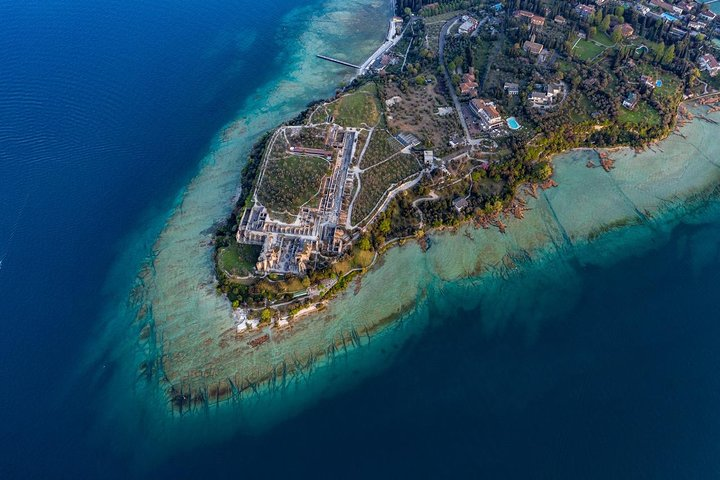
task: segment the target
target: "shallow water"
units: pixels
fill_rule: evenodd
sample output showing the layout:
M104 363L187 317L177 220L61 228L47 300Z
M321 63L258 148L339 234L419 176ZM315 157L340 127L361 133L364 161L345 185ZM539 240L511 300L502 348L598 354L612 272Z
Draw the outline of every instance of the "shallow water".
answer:
M109 61L100 69L109 75L76 87L78 95L41 122L1 124L0 133L14 148L0 147L2 217L0 227L1 290L4 384L15 387L3 400L3 477L52 476L95 477L233 475L393 476L477 475L478 470L492 477L615 478L706 478L718 475L720 423L716 407L720 396L717 309L720 257L720 206L704 192L719 179L716 127L697 121L683 130L689 141L673 136L655 152L614 154L618 167L610 173L584 167L590 153L572 152L556 160L559 187L542 193L523 221L509 220L507 236L494 230L436 234L427 254L413 243L389 251L380 267L367 274L357 295L352 287L320 317L304 320L248 359L202 342L233 326L228 305L214 294L209 245L211 227L230 211L245 153L258 135L301 110L307 102L330 95L347 70L312 58L318 51L360 62L383 38L388 2L366 0L350 3L332 1L294 8L227 10L222 2L187 10L157 7L142 25L154 34L139 42L136 29L120 37L115 2L108 15L83 3L67 18L64 5L23 10L0 4L14 19L2 44L10 68L0 72L3 96L0 103L25 114L29 104L44 112L35 90L21 91L19 78L32 87L35 71L9 77L21 65L47 66L52 86L72 84L77 68L91 69L112 51L117 65L143 51L158 52L118 86L119 68ZM184 356L199 369L214 360L226 373L247 372L296 354L303 368L252 395L182 417L170 416L162 390L138 377L140 361L157 356L159 349ZM15 30L49 21L43 32L83 40L86 64L79 65L53 52L56 61L26 62L36 44L17 49ZM157 322L159 343L138 343L138 334L148 318ZM308 365L302 356L341 338L337 351ZM138 5L124 3L125 24L133 24ZM218 70L185 77L185 70L213 65ZM632 226L608 232L597 230L600 223ZM94 92L107 103L88 104L86 91ZM126 118L117 114L130 98L136 100ZM186 59L171 54L180 46L190 50ZM135 320L140 305L150 306L143 320ZM385 328L372 330L379 320L393 318ZM215 139L197 168L211 134ZM17 170L8 160L26 159ZM48 98L68 97L51 89Z

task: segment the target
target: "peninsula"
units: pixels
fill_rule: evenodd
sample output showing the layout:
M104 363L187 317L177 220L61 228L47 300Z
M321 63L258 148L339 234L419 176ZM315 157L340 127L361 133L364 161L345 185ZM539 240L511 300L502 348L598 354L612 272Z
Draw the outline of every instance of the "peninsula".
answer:
M270 323L284 324L315 309L373 263L379 253L396 241L416 237L427 246L425 234L431 228L457 225L466 220L504 230L503 216L523 217L524 203L518 191L553 187L551 155L573 148L643 147L668 135L675 127L678 107L683 99L705 96L713 102L718 68L709 39L714 33L714 15L703 5L602 1L589 3L532 0L508 2L463 1L464 10L453 10L459 2L442 2L421 6L419 2L400 2L383 45L361 66L319 55L358 70L359 76L333 99L314 104L293 121L274 130L255 146L243 175L243 196L228 222L218 231L216 259L220 293L227 295L235 308L238 333ZM612 169L612 161L605 153L594 166Z
M213 241L218 293L232 305L233 317L218 344L218 355L204 367L184 365L181 355L166 355L162 366L173 411L183 413L200 405L229 398L270 378L304 368L317 355L334 352L339 340L329 346L297 341L311 353L308 360L289 362L269 347L287 336L300 335L318 312L333 309L330 299L353 283L360 292L359 277L381 263L381 256L390 246L416 239L423 250L435 249L432 231L471 224L502 236L511 221L525 217L531 203L558 184L553 174L553 156L570 149L587 148L599 152L585 163L588 171L597 167L599 175L611 175L615 163L610 148L625 147L639 151L675 132L690 117L715 123L707 111L692 113L683 101L713 104L719 100L720 77L712 38L717 34L714 14L704 5L693 3L533 0L498 2L470 1L458 2L399 1L383 46L361 66L341 59L348 68L360 67L356 78L331 99L313 104L297 117L267 134L254 146L242 175L241 197L227 222L218 228ZM227 358L246 354L254 366L239 377L231 373ZM610 217L607 222L581 234L588 238L628 223ZM353 329L341 341L359 344L371 332ZM394 319L395 313L370 322L377 327ZM573 239L573 232L562 230L558 237Z

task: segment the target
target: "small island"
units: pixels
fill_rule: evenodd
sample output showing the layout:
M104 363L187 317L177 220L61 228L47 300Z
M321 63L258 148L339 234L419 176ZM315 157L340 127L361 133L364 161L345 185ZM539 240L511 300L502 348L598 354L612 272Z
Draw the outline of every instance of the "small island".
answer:
M418 7L419 2L399 1L385 43L360 69L360 74L331 100L314 103L298 117L264 136L254 147L242 176L242 196L228 221L217 231L215 257L219 291L233 304L238 335L271 323L284 326L294 319L324 307L326 301L377 262L378 255L393 244L416 238L427 249L431 247L426 232L470 221L485 228L505 229L504 216L522 218L525 204L520 193L537 194L537 190L553 187L551 156L573 148L604 149L623 146L641 149L674 131L680 102L691 97L716 101L718 64L711 52L714 14L702 5L693 3L637 2L624 3L604 1L581 3L547 0L507 2L438 2ZM604 150L597 163L588 162L588 167L613 168L613 161Z

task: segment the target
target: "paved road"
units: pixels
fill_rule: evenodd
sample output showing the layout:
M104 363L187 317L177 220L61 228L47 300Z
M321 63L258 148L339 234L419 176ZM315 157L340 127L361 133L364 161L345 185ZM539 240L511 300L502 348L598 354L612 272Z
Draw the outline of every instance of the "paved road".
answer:
M452 18L445 23L440 31L439 42L439 60L442 66L447 86L459 117L467 143L471 141L470 133L464 118L459 100L454 89L444 56L444 52L447 32L450 27L462 17L459 15Z

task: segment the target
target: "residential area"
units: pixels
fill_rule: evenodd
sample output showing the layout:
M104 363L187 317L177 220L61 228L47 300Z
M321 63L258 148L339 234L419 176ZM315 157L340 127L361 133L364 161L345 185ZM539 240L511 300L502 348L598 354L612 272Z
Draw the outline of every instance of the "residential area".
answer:
M504 231L503 216L522 217L524 205L517 192L553 188L551 156L575 147L599 148L622 145L638 149L673 132L681 102L689 98L720 100L720 66L717 60L720 23L708 6L697 2L516 0L497 1L463 0L433 2L398 0L385 44L362 66L358 76L331 99L311 106L296 119L276 129L256 146L243 176L245 197L218 236L216 258L220 281L219 290L246 313L283 320L316 305L348 284L349 280L371 266L387 245L413 237L423 241L426 230L467 221Z

